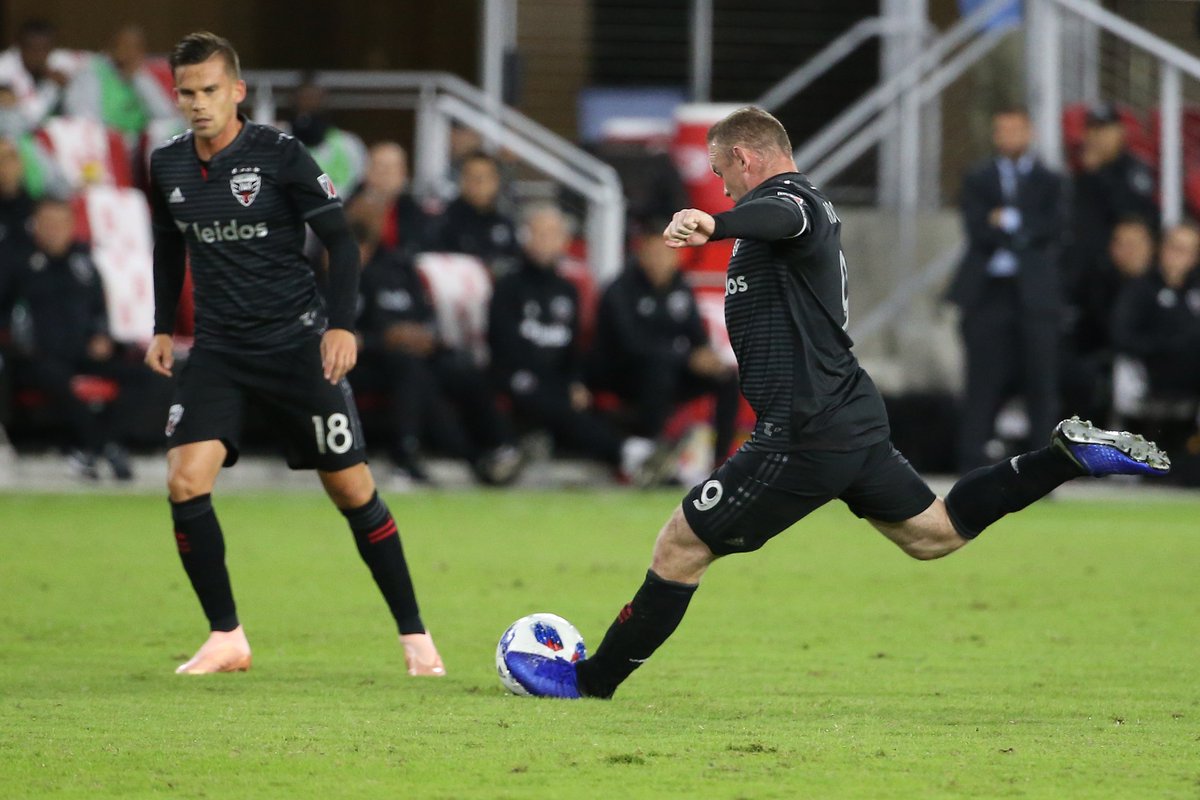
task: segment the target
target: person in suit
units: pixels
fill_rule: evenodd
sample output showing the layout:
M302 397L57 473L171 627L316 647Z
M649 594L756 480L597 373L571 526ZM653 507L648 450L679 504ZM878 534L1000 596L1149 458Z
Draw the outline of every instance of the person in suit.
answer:
M963 180L960 208L969 245L948 294L961 310L961 331L966 357L966 388L957 446L958 466L964 472L988 462L983 451L993 432L996 413L1014 391L1024 399L1032 432L1050 429L1057 419L1059 328L1062 301L1058 268L1059 245L1064 227L1062 178L1039 161L1032 151L1032 125L1027 111L1019 106L998 111L993 116L993 143L996 155L972 169Z

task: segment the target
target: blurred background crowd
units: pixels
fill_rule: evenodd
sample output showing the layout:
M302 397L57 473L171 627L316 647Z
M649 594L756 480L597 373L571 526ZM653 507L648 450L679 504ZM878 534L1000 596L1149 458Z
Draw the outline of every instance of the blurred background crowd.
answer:
M687 92L647 73L638 87L616 60L595 68L619 88L592 87L580 99L572 144L620 178L625 209L615 241L621 267L601 269L588 202L576 186L532 170L518 139L447 112L432 173L419 125L367 123L353 83L318 71L320 54L298 53L292 62L257 65L243 51L243 66L293 68L286 79L255 78L245 114L289 131L307 146L342 195L362 256L359 365L351 376L371 445L393 468L392 486L430 484L429 458L459 460L483 484L511 484L530 461L569 454L604 464L619 480L641 484L697 479L746 437L754 419L740 397L722 317L724 249L681 254L660 244L671 212L690 205L722 209L694 137L729 107L688 102ZM828 189L843 216L851 280L852 336L888 399L897 444L922 469L955 473L1003 457L1072 412L1104 424L1136 426L1171 450L1179 481L1195 482L1200 378L1200 232L1189 215L1200 205L1200 184L1184 182L1183 215L1164 208L1157 110L1140 104L1138 91L1108 76L1055 114L1060 157L1048 157L1042 106L1026 105L1028 10L1012 2L933 7L947 30L969 18L991 47L946 90L971 93L930 171L933 199L915 198L912 228L900 224L884 187L887 142L904 122L897 111L874 153L851 158ZM0 54L0 462L57 452L82 480L133 477L133 453L158 452L172 387L140 366L152 319L151 237L144 193L148 153L182 129L164 56L172 40L154 41L136 24L113 28L102 51L80 51L46 20L26 18L11 28L11 45ZM851 94L780 107L802 155L820 132L807 107L833 119L857 98ZM1200 113L1185 107L1181 170L1200 162ZM918 270L927 241L954 246L943 270ZM518 102L513 58L502 58L497 102ZM918 335L874 320L888 308L921 326ZM176 339L186 359L191 315L186 291ZM838 35L834 30L791 59L795 68ZM842 86L871 87L860 60ZM597 24L622 7L593 3ZM760 95L726 87L738 106ZM1197 47L1195 27L1171 47ZM320 275L325 254L314 243L310 259ZM608 40L597 35L592 59L599 64ZM858 291L872 312L854 320ZM850 21L873 19L867 7L849 10ZM265 453L273 442L249 435ZM218 30L240 45L237 30Z

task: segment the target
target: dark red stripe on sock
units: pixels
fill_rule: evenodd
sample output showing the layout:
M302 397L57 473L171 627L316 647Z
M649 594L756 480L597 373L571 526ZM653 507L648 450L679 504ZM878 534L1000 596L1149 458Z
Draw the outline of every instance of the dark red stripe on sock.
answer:
M175 531L175 535L178 551L182 554L189 554L191 551L191 547L187 535L178 531Z
M372 544L382 541L397 533L396 523L391 518L387 522L367 535L367 541Z

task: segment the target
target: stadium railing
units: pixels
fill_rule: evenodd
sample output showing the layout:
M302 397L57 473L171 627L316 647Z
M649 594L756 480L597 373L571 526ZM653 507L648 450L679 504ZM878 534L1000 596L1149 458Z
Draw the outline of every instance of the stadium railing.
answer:
M326 89L330 108L410 110L415 113L414 182L418 191L431 189L443 180L449 164L450 123L455 122L476 130L490 146L511 152L527 165L583 197L587 203L585 230L589 262L599 282L617 276L623 265L625 202L620 180L613 168L509 106L499 106L486 93L455 75L433 72L326 71L311 75L316 84ZM298 87L304 77L299 70L246 72L244 78L254 93L255 118L275 119L279 93Z

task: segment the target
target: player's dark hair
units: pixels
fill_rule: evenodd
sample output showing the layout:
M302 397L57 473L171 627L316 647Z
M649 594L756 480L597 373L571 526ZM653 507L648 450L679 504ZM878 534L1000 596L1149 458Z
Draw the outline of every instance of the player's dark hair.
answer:
M788 135L780 121L763 109L753 106L749 106L736 110L709 128L706 141L710 144L716 143L727 150L736 145L740 145L757 152L777 151L790 155L793 149Z
M236 79L240 79L240 62L236 51L228 40L213 33L205 31L190 33L178 42L170 55L169 63L173 73L179 67L200 64L219 54L225 60L228 72Z

